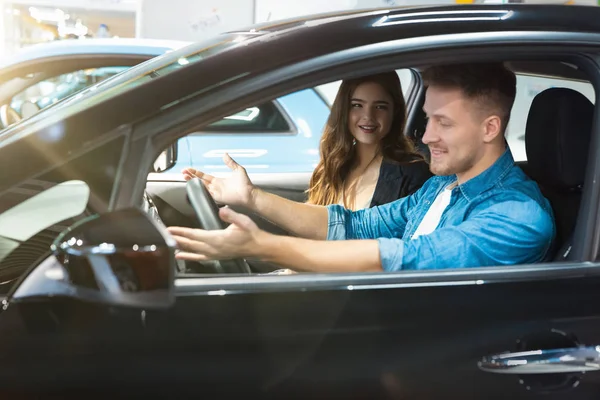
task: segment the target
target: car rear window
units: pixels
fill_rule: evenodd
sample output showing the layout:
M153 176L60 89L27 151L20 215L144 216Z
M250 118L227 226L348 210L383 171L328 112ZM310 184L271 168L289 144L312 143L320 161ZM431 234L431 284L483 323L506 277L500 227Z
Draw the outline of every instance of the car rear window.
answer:
M505 135L515 161L522 162L527 160L525 145L525 131L528 116L534 97L541 92L547 89L557 87L573 89L583 94L593 103L595 103L595 94L593 85L589 82L531 75L517 74L517 93Z

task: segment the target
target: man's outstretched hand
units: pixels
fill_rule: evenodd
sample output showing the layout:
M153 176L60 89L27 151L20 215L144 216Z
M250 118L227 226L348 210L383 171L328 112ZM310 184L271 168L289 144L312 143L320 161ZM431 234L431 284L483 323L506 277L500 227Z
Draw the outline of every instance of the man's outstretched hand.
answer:
M220 208L219 215L222 220L230 224L225 230L206 230L183 227L171 227L167 228L176 241L180 251L176 255L177 259L196 261L221 260L243 258L254 256L259 246L260 239L268 234L258 228L256 224L247 216L236 212L227 207Z

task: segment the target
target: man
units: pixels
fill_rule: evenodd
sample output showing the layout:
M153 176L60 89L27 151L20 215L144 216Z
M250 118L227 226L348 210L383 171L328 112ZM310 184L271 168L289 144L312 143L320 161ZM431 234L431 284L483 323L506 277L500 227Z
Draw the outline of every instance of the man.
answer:
M243 205L299 237L276 236L260 230L250 219L227 208L220 210L221 218L232 225L221 231L207 231L176 227L169 228L181 250L177 257L181 259L200 260L234 258L257 258L296 270L330 272L386 271L472 267L533 263L544 259L550 248L555 229L550 205L542 195L536 183L527 178L515 164L505 141L504 134L516 92L516 77L501 64L468 64L430 67L423 75L427 89L424 110L428 119L423 141L431 152L430 170L436 175L430 179L413 195L379 207L353 212L336 205L324 207L294 202L262 191L252 185L244 169L226 155L225 162L234 173L227 179L216 178L191 169L183 170L187 180L197 176L202 179L217 202L233 205Z

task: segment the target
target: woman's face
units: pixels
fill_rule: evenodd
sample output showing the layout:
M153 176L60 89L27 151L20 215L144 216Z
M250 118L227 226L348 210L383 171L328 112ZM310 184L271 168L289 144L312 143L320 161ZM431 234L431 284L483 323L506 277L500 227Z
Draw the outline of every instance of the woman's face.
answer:
M358 143L367 144L374 144L378 143L389 133L393 120L393 111L394 105L391 96L378 83L372 82L364 82L358 86L351 95L348 125L349 130Z

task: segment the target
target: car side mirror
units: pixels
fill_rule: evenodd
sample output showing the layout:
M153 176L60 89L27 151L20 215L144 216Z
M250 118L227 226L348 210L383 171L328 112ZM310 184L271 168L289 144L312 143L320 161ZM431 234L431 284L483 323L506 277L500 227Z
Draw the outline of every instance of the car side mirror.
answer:
M174 303L175 242L165 229L140 210L133 208L110 212L82 220L61 233L51 246L53 255L34 268L9 297L9 301L22 301L39 299L45 297L66 296L84 301L119 306L127 306L143 308L166 308Z
M177 143L175 142L161 153L155 161L153 165L153 172L158 173L163 172L171 168L176 164L177 160Z

